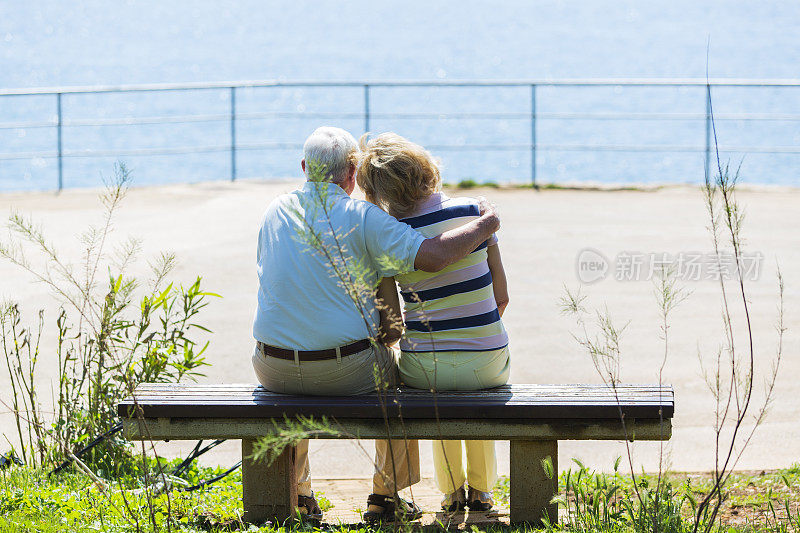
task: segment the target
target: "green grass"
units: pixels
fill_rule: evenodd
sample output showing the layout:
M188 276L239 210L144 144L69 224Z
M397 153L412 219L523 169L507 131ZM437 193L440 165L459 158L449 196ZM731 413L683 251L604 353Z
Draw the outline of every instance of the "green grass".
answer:
M469 189L481 187L494 188L499 188L500 186L497 182L491 181L487 181L479 182L473 179L469 178L457 182L454 186L461 189Z
M119 483L109 484L106 494L84 475L72 473L49 477L42 472L16 467L0 476L0 516L16 527L9 527L7 523L0 531L136 531L154 520L158 530L166 528L166 518L170 515L177 531L194 531L209 525L238 523L241 512L241 476L233 474L222 483L215 484L212 489L193 492L172 492L169 497L164 493L152 499L152 513L141 483L133 478L122 479ZM194 473L209 477L221 472L216 469L205 469L201 472Z
M626 191L643 192L650 192L658 190L662 188L661 186L650 186L646 187L634 186L602 186L580 185L562 185L554 183L544 183L535 185L531 184L520 185L519 188L536 188L544 190L564 190L587 191L610 192Z
M152 497L152 511L140 479L131 475L123 476L115 482L108 482L104 492L82 473L70 472L50 477L44 472L25 468L14 468L0 471L0 532L52 531L89 532L105 531L122 532L152 531L154 521L156 531L167 530L167 517L171 516L171 530L181 532L246 530L275 532L278 528L268 526L259 528L241 523L242 500L241 471L237 471L209 487L191 492L173 490L169 495L162 494ZM181 478L192 484L224 472L222 468L201 468L193 467ZM332 503L319 491L316 495L322 511L332 509ZM178 462L165 463L165 471L169 472Z
M153 497L151 509L142 488L142 482L135 472L109 483L105 493L82 473L70 472L51 477L42 472L20 467L0 470L0 532L119 532L154 531L167 531L167 516L171 517L171 530L181 533L235 531L266 532L311 531L313 527L297 523L286 529L267 525L259 528L241 522L241 474L236 472L207 488L192 492L174 491ZM788 469L761 473L736 473L730 480L730 496L722 511L722 530L733 532L777 530L774 526L785 516L785 507L796 510L800 497L800 465ZM633 502L633 485L627 476L592 472L573 466L569 477L563 471L559 477L562 506L568 501L574 515L580 509L582 523L575 517L563 521L559 528L569 530L638 531L624 513L614 514L621 506L604 508L602 501ZM670 499L673 509L678 508L682 517L681 526L662 530L687 531L691 514L685 496L689 494L698 499L711 487L708 475L670 474L666 479L672 489ZM222 472L219 468L194 468L185 477L191 484ZM508 506L509 480L503 476L495 488L495 499L502 506ZM328 530L342 533L368 530L359 526L337 526ZM525 528L491 527L490 532L520 533ZM329 510L332 502L317 492L323 510ZM655 477L648 475L640 479L642 485L655 486ZM797 530L800 524L796 519L786 531ZM618 487L610 498L608 488L612 486ZM473 533L480 533L480 529L472 527ZM600 526L585 527L594 523Z
M800 463L789 468L767 472L740 472L732 474L727 484L726 499L720 511L718 531L738 532L765 531L800 531ZM612 474L592 472L576 461L567 472L562 471L559 476L559 502L562 512L568 508L567 519L562 516L561 527L573 531L639 531L627 510L629 505L638 506L631 478L623 473ZM669 473L662 477L662 497L667 504L663 506L662 526L658 531L690 531L693 517L692 502L699 502L712 486L711 474ZM494 489L495 500L505 507L509 502L509 479L502 475ZM642 493L649 492L652 497L658 480L654 474L638 475L637 483Z

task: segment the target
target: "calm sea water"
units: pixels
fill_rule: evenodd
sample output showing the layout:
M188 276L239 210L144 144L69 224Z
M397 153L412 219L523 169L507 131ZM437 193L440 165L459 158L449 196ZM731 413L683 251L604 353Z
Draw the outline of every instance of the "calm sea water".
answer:
M752 78L800 78L800 1L759 2L674 0L669 2L600 1L412 1L389 3L369 1L126 1L0 0L0 88L263 79L302 80L422 80L644 77L704 77L709 38L711 77ZM537 122L537 142L551 148L537 152L538 179L543 182L700 182L703 177L703 152L574 151L554 148L578 144L703 146L705 138L703 119L619 120L544 117ZM394 130L426 146L524 145L530 142L530 89L376 88L371 94L373 132ZM8 160L15 154L55 151L55 128L18 126L13 123L54 120L54 97L0 97L0 190L52 189L57 179L56 159L34 156ZM800 88L719 89L713 94L719 115L751 113L785 116L780 120L720 120L717 133L723 146L800 148L800 121L785 118L800 117ZM702 114L706 107L702 88L541 88L536 96L538 113L659 113ZM224 120L185 123L118 125L69 125L63 129L63 149L103 151L221 146L229 142L229 123ZM358 135L364 130L363 118L322 118L302 116L239 120L237 127L238 142L248 146L272 141L291 145L283 150L243 149L236 158L240 178L298 176L300 152L295 146L319 124L336 124ZM188 115L226 115L230 106L227 91L63 96L65 121ZM362 113L362 89L266 88L239 91L236 106L239 113ZM490 151L436 148L447 181L466 179L524 182L530 178L531 152L523 147ZM230 155L224 151L207 153L124 157L140 185L230 178ZM767 154L749 150L722 154L742 166L743 182L800 186L800 153ZM63 163L66 187L97 186L118 157L66 157ZM482 118L397 118L393 113L521 113L520 117Z

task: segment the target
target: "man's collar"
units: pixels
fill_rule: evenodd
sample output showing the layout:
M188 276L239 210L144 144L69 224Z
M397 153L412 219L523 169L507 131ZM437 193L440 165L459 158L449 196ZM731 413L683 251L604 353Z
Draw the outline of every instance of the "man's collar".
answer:
M306 181L302 186L301 190L305 192L311 192L321 187L327 188L329 194L343 195L349 197L344 189L340 185L333 183L325 181Z

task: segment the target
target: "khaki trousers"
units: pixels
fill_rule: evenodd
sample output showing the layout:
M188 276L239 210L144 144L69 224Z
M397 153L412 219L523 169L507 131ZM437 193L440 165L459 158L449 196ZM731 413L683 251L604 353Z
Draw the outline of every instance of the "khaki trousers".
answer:
M510 359L508 347L487 352L431 352L419 353L403 352L398 366L403 383L412 387L430 390L476 390L495 387L508 383L510 368ZM441 492L449 495L466 483L477 490L490 493L497 480L495 441L474 441L438 440L433 442L433 454L436 484ZM464 450L466 454L466 472L463 463Z
M377 377L394 388L398 382L397 355L393 350L381 345L371 347L361 352L340 358L321 361L294 361L279 359L262 354L257 345L252 360L256 375L262 386L273 392L289 394L330 396L364 394L375 391ZM391 495L418 482L420 477L418 440L375 440L375 472L373 478L373 493ZM308 439L299 442L296 448L296 459L298 494L308 496L312 495L310 467L308 457Z

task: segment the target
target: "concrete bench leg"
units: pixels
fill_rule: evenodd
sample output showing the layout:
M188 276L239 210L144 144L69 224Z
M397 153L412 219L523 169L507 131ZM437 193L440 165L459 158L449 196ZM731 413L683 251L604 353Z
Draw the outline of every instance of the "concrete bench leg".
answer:
M558 441L510 441L510 520L512 524L528 523L536 527L541 527L541 518L546 514L552 524L557 523L557 505L549 503L557 491L558 483L557 477L558 473L557 455L558 447ZM552 460L554 471L553 479L548 479L540 462L549 456Z
M286 520L294 516L297 503L297 488L295 470L295 452L294 447L287 447L279 457L269 466L264 462L254 462L251 458L255 441L246 439L242 443L242 470L244 521L249 523L260 524L266 521L271 520L278 524L282 524Z

